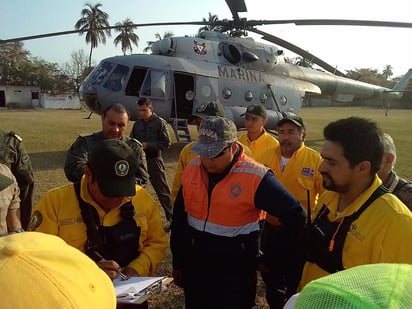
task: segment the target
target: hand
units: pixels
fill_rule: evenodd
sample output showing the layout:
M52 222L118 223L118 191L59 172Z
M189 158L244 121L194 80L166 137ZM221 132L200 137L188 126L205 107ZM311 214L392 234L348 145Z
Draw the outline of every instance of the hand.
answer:
M117 278L119 275L120 270L121 272L121 268L120 266L116 261L112 260L102 260L98 262L97 261L97 265L113 280Z
M128 278L133 277L140 277L140 274L133 268L129 267L125 267L122 271L122 273L126 275Z
M172 276L174 279L174 283L179 287L183 288L183 271L179 270L173 270L172 272Z

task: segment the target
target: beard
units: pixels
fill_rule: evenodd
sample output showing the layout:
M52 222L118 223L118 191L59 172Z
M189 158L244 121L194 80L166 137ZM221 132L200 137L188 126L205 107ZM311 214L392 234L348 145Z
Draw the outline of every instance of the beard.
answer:
M336 184L335 180L329 174L325 173L321 173L323 180L322 185L323 183L323 187L327 190L332 191L339 193L344 193L348 191L350 186L348 185L350 184Z

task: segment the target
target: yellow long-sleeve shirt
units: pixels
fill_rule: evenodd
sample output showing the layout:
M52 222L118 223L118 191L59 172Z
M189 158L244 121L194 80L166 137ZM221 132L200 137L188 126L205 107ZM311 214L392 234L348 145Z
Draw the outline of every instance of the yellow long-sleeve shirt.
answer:
M250 149L252 158L256 159L258 155L262 153L268 149L279 146L279 143L277 139L265 131L264 132L257 140L251 141L248 138L247 133L245 133L239 136L239 142L246 146Z
M63 239L70 245L84 252L84 247L87 237L86 230L86 226L83 222L79 205L73 184L69 184L51 190L44 195L35 207L29 228L33 229L36 231L59 236ZM148 191L136 184L136 195L132 197L131 201L135 209L135 214L134 218L137 224L141 229L138 251L139 249L140 254L137 258L130 262L128 266L133 268L142 276L152 276L160 262L164 257L168 244L168 237L162 228L159 207ZM121 220L120 213L120 207L131 199L125 197L120 206L106 213L104 210L99 207L90 195L87 188L84 176L81 181L81 196L84 201L95 207L100 219L100 223L104 226L112 226L116 224Z
M412 264L412 214L406 206L395 196L391 194L385 194L374 201L352 224L349 230L343 246L342 258L343 266L345 269L364 264L383 263L403 263ZM330 211L327 218L331 221L336 221L352 214L360 208L382 182L376 176L371 186L365 191L345 209L339 214L337 214L339 194L331 191L326 191L320 196L318 205L314 211L318 211L324 204ZM299 289L301 289L309 282L316 279L330 274L314 263L306 262L301 280Z
M310 203L312 213L319 194L324 191L322 184L322 177L319 172L319 166L322 160L320 154L316 151L302 144L302 145L293 155L283 170L281 168L281 150L279 146L265 151L254 159L272 169L276 177L286 188L292 195L298 199L304 209L307 211L308 201L307 191L309 190L310 194Z

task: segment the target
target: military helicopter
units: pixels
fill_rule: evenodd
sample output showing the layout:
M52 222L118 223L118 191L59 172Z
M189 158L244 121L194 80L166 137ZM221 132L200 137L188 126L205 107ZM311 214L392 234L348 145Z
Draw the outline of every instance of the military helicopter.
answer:
M243 120L240 116L250 104L262 104L268 111L268 129L275 129L277 122L290 112L297 113L303 104L309 105L312 99L323 96L338 102L347 102L364 99L397 100L406 95L412 74L412 69L391 89L346 78L344 74L314 55L291 43L257 28L260 25L292 23L299 25L351 25L397 27L412 27L412 23L352 20L249 20L239 17L238 13L247 11L244 0L225 0L232 14L233 20L219 20L212 24L214 31L203 31L196 37L172 37L155 42L151 48L152 54L137 54L107 58L101 61L83 82L80 88L81 95L86 105L92 112L100 114L112 103L119 102L125 105L130 112L132 121L137 119L136 101L142 97L150 98L153 103L156 113L174 125L180 120L187 120L196 108L204 102L217 101L223 106L226 116L234 121L239 128L243 127ZM274 45L257 42L252 38L247 36L248 31L262 36L264 40L290 50L322 68L322 71L286 62L283 51ZM175 22L169 23L136 24L137 27L167 25L207 25L209 22ZM79 32L75 30L54 34L59 35ZM44 37L40 35L29 38Z

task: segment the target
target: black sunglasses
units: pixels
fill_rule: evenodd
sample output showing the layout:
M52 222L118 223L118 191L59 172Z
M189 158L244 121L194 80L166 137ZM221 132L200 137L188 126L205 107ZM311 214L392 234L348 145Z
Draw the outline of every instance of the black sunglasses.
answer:
M231 143L215 156L210 159L213 159L218 158L224 155L225 151L230 148L233 144L234 143Z

